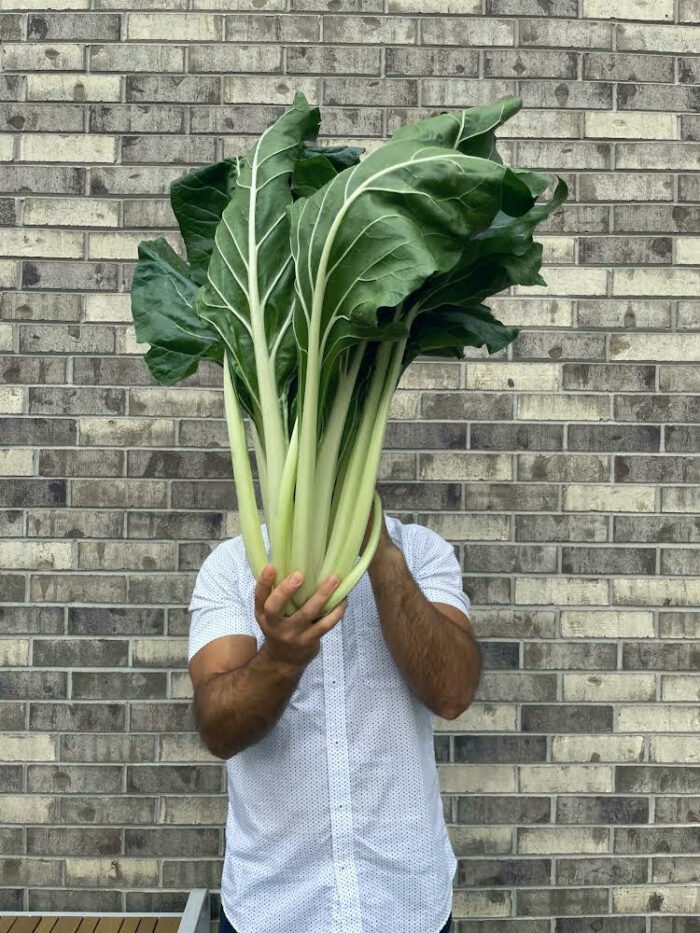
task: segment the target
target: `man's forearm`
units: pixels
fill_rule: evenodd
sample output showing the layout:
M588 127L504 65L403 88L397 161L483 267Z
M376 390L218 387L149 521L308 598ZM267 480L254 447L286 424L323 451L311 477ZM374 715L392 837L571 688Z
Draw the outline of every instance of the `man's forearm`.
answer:
M469 705L477 685L481 666L480 648L472 635L438 611L423 594L408 569L403 553L392 543L386 542L377 552L368 569L384 637L400 670L417 696L435 713L452 719Z
M264 642L259 651L245 664L231 671L214 675L195 692L195 713L200 733L209 750L221 759L227 759L263 738L280 718L305 669L305 665L294 665L270 659Z

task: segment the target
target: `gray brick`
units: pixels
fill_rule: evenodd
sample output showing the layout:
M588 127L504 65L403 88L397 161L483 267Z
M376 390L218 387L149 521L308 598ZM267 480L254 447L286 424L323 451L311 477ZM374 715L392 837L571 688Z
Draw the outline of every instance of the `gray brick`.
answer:
M216 142L214 138L194 136L164 136L122 136L122 160L124 164L138 164L155 162L200 164L216 161Z
M630 53L615 53L587 52L582 55L583 77L587 79L632 82L657 82L674 83L674 65L672 56L638 54Z
M618 765L615 770L615 793L661 793L665 794L692 793L697 793L700 788L700 768L690 767L673 767L637 765L633 766Z
M120 796L112 797L100 794L99 796L82 795L70 797L66 796L61 799L61 822L69 824L118 824L136 825L153 823L155 818L156 798L141 796Z
M136 104L93 104L88 109L88 127L90 132L121 133L132 134L142 132L181 133L185 132L185 107L155 105L150 107ZM140 100L145 98L133 94L133 83L130 87L131 100ZM139 82L148 79L139 78Z
M564 824L614 824L647 823L649 818L649 800L643 797L599 796L578 796L561 795L556 802L556 822ZM575 883L572 881L562 879L563 883ZM560 866L563 860L559 860Z
M154 672L102 672L96 673L75 671L72 676L73 696L78 699L137 699L166 697L166 683L165 674Z
M660 428L652 425L626 426L600 425L588 425L578 424L569 426L569 433L568 438L570 450L589 450L622 451L631 450L652 452L659 450L660 438Z
M102 827L98 829L69 827L29 827L27 831L27 851L29 855L53 856L72 855L98 856L103 855L118 855L121 851L121 831ZM49 878L36 878L35 883L47 884Z
M148 766L135 765L127 767L127 792L142 794L155 793L216 793L222 789L222 771L218 765L204 765L170 766L166 765Z
M59 911L83 912L92 911L118 912L121 908L121 896L119 891L80 889L73 890L63 889L29 889L28 894L29 910L42 912Z
M219 103L221 99L221 81L216 77L152 75L129 75L126 79L126 102L147 102L151 101L177 103ZM136 137L128 146L137 146L139 141ZM166 148L164 139L161 143L161 148ZM130 161L142 161L139 157ZM184 138L180 144L186 143ZM162 161L171 161L169 158ZM137 125L137 131L141 131Z
M33 666L40 667L115 667L127 666L128 661L128 642L124 640L100 639L35 639L33 645Z
M4 443L13 446L27 445L56 446L70 445L75 444L77 436L76 422L72 419L22 418L0 418L0 432ZM3 501L3 507L9 505Z
M120 15L102 13L96 14L63 12L59 13L29 14L27 24L27 38L31 40L52 41L75 40L79 41L96 40L114 41L120 39Z
M700 852L700 827L685 827L681 828L665 827L651 827L635 828L619 827L614 830L614 852L641 854L679 852L686 854Z
M172 828L134 829L126 828L125 833L124 854L134 856L171 856L186 849L191 858L212 857L219 855L220 831L212 828L198 827L183 829Z
M173 702L166 703L132 703L131 708L131 727L132 731L155 732L190 732L195 731L191 703ZM159 677L162 675L148 674L148 678Z
M528 916L544 914L558 916L562 914L571 914L586 911L587 913L605 911L607 907L607 890L602 887L589 887L587 888L523 889L518 891L517 900L518 913L522 916Z
M157 609L131 607L127 608L115 607L108 608L88 607L70 607L68 611L68 633L76 635L94 635L98 636L127 635L156 635L163 634L164 628L163 610Z
M27 530L28 537L77 538L88 536L113 538L122 536L123 514L117 511L89 511L64 508L60 510L50 509L34 509L28 515Z
M561 705L557 706L527 705L522 707L522 728L524 732L571 733L612 732L613 710L612 706L584 704L582 705Z
M579 859L570 858L558 859L556 871L558 884L567 885L596 885L600 886L608 884L643 884L647 879L647 867L642 859L618 859L602 857Z
M60 735L60 759L67 762L113 763L151 761L155 759L155 737L144 735L92 734L81 735Z
M18 793L22 792L24 783L23 768L19 765L2 765L0 768L0 778L2 782L3 791L7 793ZM21 841L21 835L19 845L17 845L17 839L15 832L21 833L21 829L16 831L10 828L4 828L0 833L0 852L11 854L15 851L23 849L23 845ZM12 728L11 724L8 724L7 728Z
M121 768L116 766L107 766L37 765L29 765L27 769L27 788L30 793L115 793L120 791L122 778Z
M454 762L484 762L488 763L529 762L544 762L546 758L546 738L542 736L455 736L454 741Z
M47 731L123 731L125 724L125 706L118 704L98 704L33 702L30 707L29 722L30 728Z

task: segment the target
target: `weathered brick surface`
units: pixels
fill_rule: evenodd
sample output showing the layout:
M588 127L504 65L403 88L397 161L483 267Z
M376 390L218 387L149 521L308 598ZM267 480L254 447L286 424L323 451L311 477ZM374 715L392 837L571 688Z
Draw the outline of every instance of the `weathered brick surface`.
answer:
M196 573L213 545L239 532L218 366L206 365L183 386L164 389L150 378L131 324L129 293L139 241L162 235L182 253L168 185L191 166L240 153L301 89L322 108L324 138L372 148L401 124L446 107L462 107L518 92L526 106L501 132L504 158L563 176L571 200L542 227L545 287L518 287L491 300L495 315L522 332L510 347L493 355L469 348L464 363L421 362L406 372L391 410L379 487L388 512L433 528L456 545L486 666L474 704L454 722L435 717L435 751L450 837L459 861L454 900L455 933L699 933L700 757L697 668L700 661L699 451L700 333L700 77L698 0L291 0L53 1L0 2L0 553L0 910L180 910L191 886L218 887L223 849L224 770L196 737L186 665L187 605Z

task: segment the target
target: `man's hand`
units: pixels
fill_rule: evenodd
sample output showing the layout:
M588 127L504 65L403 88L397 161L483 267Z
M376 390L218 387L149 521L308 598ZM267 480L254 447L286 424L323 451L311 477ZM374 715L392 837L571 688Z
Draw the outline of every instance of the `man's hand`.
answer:
M255 617L265 636L268 654L274 660L295 665L306 665L320 652L320 638L340 621L347 607L347 600L343 600L332 610L324 616L319 618L321 610L340 582L337 576L328 577L308 600L291 616L284 616L284 610L291 597L304 580L301 574L288 576L273 588L276 573L274 566L268 565L261 574L254 591Z

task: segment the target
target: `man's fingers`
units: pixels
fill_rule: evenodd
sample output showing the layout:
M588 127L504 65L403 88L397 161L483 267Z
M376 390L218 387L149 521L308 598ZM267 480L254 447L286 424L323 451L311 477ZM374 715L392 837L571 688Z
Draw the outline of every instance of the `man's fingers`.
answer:
M347 599L345 599L311 626L309 628L305 636L307 644L314 640L319 638L333 628L342 617L347 608Z
M272 588L276 573L275 569L273 565L267 565L263 570L256 584L254 592L254 606L256 616L264 613L264 604L270 593Z
M296 618L308 623L312 622L318 618L325 604L336 588L340 581L336 575L332 575L322 582L314 593L295 614Z
M303 576L299 573L294 573L289 575L280 582L268 596L264 603L264 612L269 616L281 616L287 603L291 597L299 587L303 581Z

